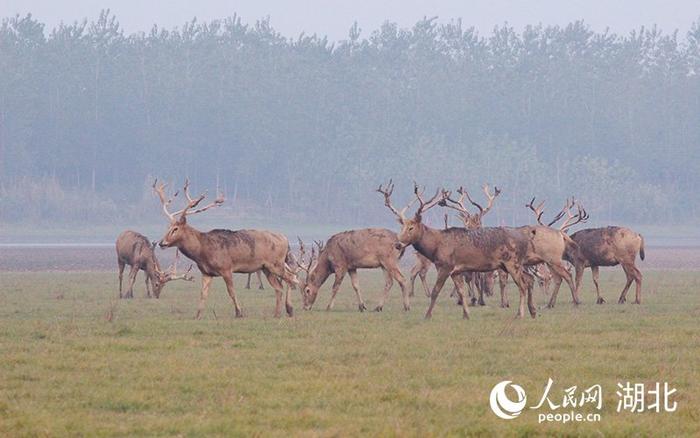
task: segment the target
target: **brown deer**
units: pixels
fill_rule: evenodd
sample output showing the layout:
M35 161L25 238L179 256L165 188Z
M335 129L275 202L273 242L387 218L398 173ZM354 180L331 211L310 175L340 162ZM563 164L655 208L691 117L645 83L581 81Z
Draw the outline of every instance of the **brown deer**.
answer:
M182 279L188 281L193 281L193 277L189 273L189 269L184 275L177 275L176 269L179 253L176 253L175 261L169 270L165 272L161 270L160 265L155 255L154 249L157 242L152 243L143 234L128 230L121 233L116 240L116 248L119 271L119 298L133 298L133 286L139 270L144 270L147 297L151 298L151 287L153 291L153 296L159 299L163 285L170 281ZM130 271L128 275L129 282L127 291L123 294L123 273L126 265L130 265Z
M626 302L626 295L633 281L636 283L635 299L634 304L641 304L641 297L642 275L635 264L637 253L643 261L645 257L644 240L642 235L624 227L608 226L609 227L583 229L571 234L570 238L577 244L577 248L572 248L566 252L565 259L573 265L575 269L576 287L580 287L581 282L585 268L590 267L597 296L597 304L605 303L599 288L599 267L621 265L628 280L618 300L619 305ZM556 296L562 280L554 278L554 289L548 306L553 307L556 302Z
M258 271L254 274L256 274L258 284L258 288L259 290L263 290L265 289L263 284L262 279L261 271ZM246 284L245 289L251 289L251 278L253 274L248 272L247 276L247 280Z
M575 242L567 236L567 231L576 224L588 221L588 215L584 209L579 206L578 211L574 216L570 210L574 205L572 200L567 200L563 209L549 223L544 224L542 220L544 200L538 206L534 205L535 197L526 205L535 215L538 225L519 227L515 229L530 235L532 252L536 255L530 264L534 265L545 263L554 277L559 279L557 284L561 285L561 279L565 279L571 290L574 305L580 304L578 289L569 271L564 264L566 252L577 246ZM566 215L567 217L558 229L551 227Z
M360 289L357 274L357 269L372 269L381 268L385 277L385 287L379 303L374 310L382 311L394 281L398 282L401 289L404 310L411 310L404 277L399 268L399 260L404 251L396 248L398 242L397 235L390 230L378 228L369 228L342 232L330 237L325 244L318 242L318 254L313 268L309 269L307 277L304 281L303 292L306 310L311 309L317 297L319 289L330 275L334 273L335 279L332 287L331 298L325 310L333 309L336 295L346 274L350 276L352 286L357 296L358 308L360 312L367 309Z
M494 193L491 194L488 184L484 184L483 189L487 199L487 204L486 209L472 199L467 191L461 186L457 191L460 196L457 201L447 198L444 206L457 210L459 219L463 222L465 228L471 230L481 228L483 223L483 217L492 209L495 199L500 195L501 191L498 187L494 187ZM490 279L493 275L492 273L473 273L467 272L463 274L468 287L472 305L476 304L485 305L484 294L490 291L489 287ZM465 196L469 202L480 211L475 214L471 213L464 204ZM508 302L502 290L501 299L501 307L508 307ZM475 288L478 292L478 301L475 296L474 292Z
M202 274L202 283L201 294L196 317L200 318L205 306L212 277L222 277L234 305L236 318L244 316L235 294L232 273L251 273L262 270L271 286L275 289L276 297L275 317L280 317L283 292L282 280L291 286L299 283L289 263L293 263L288 241L283 235L273 232L257 230L232 230L217 229L206 232L198 231L187 223L187 216L203 212L224 202L223 196L219 196L216 200L208 205L195 210L205 197L204 193L193 199L189 193L189 180L185 181L184 192L187 203L182 210L172 213L167 209L172 201L165 195L165 185L154 183L153 187L160 199L163 210L169 221L169 228L159 243L161 247L176 247L196 264ZM287 314L292 317L293 313L289 287L286 292L285 302Z
M426 297L430 297L430 290L427 283L427 274L432 264L429 259L421 255L418 251L414 251L414 253L416 260L410 272L410 291L409 296L414 297L414 289L416 276L420 278ZM444 227L445 229L449 228L449 214L444 214Z
M532 317L536 317L536 310L532 301L532 295L528 291L528 282L523 271L523 260L526 250L526 245L514 238L513 233L502 227L491 227L472 230L461 228L449 228L445 230L434 229L422 223L422 214L438 204L444 204L449 192L438 190L434 196L427 201L423 199L421 191L414 182L414 199L400 211L393 206L390 199L394 186L391 180L385 188L380 185L377 191L384 195L385 205L397 218L401 226L397 247L401 249L410 244L436 266L438 272L437 279L431 294L431 301L425 317L431 318L435 303L446 280L450 276L457 286L462 299L463 318L469 318L469 313L465 296L463 272L487 272L502 268L508 271L520 289L520 304L517 316L524 317L526 296L529 311ZM420 203L412 218L407 218L404 213L416 199Z

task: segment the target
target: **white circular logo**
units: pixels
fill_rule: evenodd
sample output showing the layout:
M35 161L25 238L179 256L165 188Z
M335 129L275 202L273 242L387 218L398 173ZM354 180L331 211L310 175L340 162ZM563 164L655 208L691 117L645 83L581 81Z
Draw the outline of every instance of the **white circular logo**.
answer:
M511 384L511 381L503 381L495 385L490 394L490 406L493 412L499 417L503 419L513 419L520 415L520 414L525 407L527 398L524 389L520 386L516 384ZM512 387L516 393L518 400L514 402L509 399L505 391L508 386Z

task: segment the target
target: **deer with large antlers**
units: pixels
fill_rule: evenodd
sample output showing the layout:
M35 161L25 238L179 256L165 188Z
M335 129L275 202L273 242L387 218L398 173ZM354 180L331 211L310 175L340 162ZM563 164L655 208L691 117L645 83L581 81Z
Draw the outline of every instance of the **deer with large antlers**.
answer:
M449 192L438 190L433 197L425 201L418 186L414 182L414 199L401 210L397 210L390 201L394 186L391 180L386 187L380 186L378 190L384 197L385 205L397 218L401 226L397 247L401 248L411 245L424 256L431 260L438 270L437 280L432 290L430 304L425 317L431 318L434 306L445 281L450 277L457 286L462 300L463 318L469 318L469 312L465 294L463 272L487 272L502 268L510 274L520 289L520 304L517 316L522 318L525 313L525 301L532 317L537 315L528 286L528 282L523 271L523 259L526 249L509 231L501 227L491 227L469 230L462 228L449 228L445 230L434 229L424 224L421 216L437 204L444 204ZM412 218L405 217L406 210L417 200L419 204Z
M555 280L557 292L562 280L566 281L571 291L574 305L580 304L578 289L570 273L564 264L566 253L571 250L575 250L577 244L568 236L567 231L576 224L587 221L588 215L580 205L576 214L571 213L574 203L573 199L567 201L563 209L546 225L542 220L544 209L544 200L536 206L534 196L527 206L534 214L538 225L518 227L513 230L524 234L530 240L528 265L533 266L545 263ZM553 226L566 215L567 217L557 230Z
M618 300L619 305L626 302L626 295L632 283L636 282L635 299L634 304L641 304L642 274L635 265L637 254L643 261L645 257L644 240L642 235L624 227L608 226L609 227L582 229L569 236L578 245L566 252L565 259L574 266L576 287L580 287L585 268L590 267L597 297L596 304L602 304L606 302L601 295L599 285L599 267L621 265L625 273L627 281ZM554 277L554 289L549 304L550 308L556 304L556 296L562 280ZM571 219L571 214L567 213L567 220Z
M147 297L151 299L151 287L153 291L153 297L159 298L164 284L170 281L177 280L193 281L193 277L189 273L190 269L184 274L178 276L176 267L179 255L176 251L175 262L167 271L162 271L154 250L156 242L152 243L143 234L128 230L121 233L116 240L116 248L119 271L119 298L133 298L133 286L139 270L144 270ZM126 265L130 265L130 271L128 275L129 284L125 294L123 290L123 273Z
M488 183L482 187L487 199L487 204L485 208L480 204L474 201L462 186L457 191L459 197L456 201L446 195L443 206L457 210L459 219L463 222L465 229L473 230L483 227L483 217L492 209L495 199L500 195L501 191L498 187L494 187L494 191L491 195ZM464 275L465 281L468 286L472 305L476 304L485 305L484 298L484 294L489 291L492 283L493 272L466 272ZM501 288L501 307L509 307L507 297L505 294L505 288ZM464 202L465 197L473 206L478 208L478 213L471 213ZM478 291L478 300L474 294L474 289Z
M360 289L357 272L358 269L382 269L385 277L385 285L383 293L375 311L382 311L394 281L398 282L401 289L404 310L410 310L410 305L404 277L399 268L399 260L404 251L396 248L398 241L396 233L386 229L376 228L368 228L341 232L330 237L325 244L317 242L318 254L313 265L305 269L307 276L302 282L303 286L304 306L309 311L315 302L320 288L329 276L333 273L335 279L332 287L331 298L325 310L333 309L336 295L346 274L349 274L352 286L357 296L358 308L361 312L367 309Z
M298 281L290 265L294 263L288 242L285 236L274 232L257 230L232 230L217 229L206 232L198 231L187 223L187 217L221 205L224 201L223 196L219 196L215 201L203 207L197 208L205 198L204 193L193 199L189 192L189 181L187 180L183 189L186 199L185 208L171 214L168 208L173 201L165 195L165 185L155 182L153 187L161 202L163 210L169 221L169 228L159 243L161 247L176 247L196 264L202 274L202 288L196 317L200 318L205 308L212 277L222 277L234 306L236 318L244 316L235 294L232 273L251 273L262 270L271 286L275 289L276 297L275 317L280 317L282 298L284 293L287 314L292 317L293 311L289 288L285 294L280 279L290 286L296 285Z

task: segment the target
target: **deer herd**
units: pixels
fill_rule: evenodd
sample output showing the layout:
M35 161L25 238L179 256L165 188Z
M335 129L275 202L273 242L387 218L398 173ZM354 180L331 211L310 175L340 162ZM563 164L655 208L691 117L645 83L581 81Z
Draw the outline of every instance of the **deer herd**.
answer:
M525 207L533 212L537 225L483 227L483 218L492 208L502 190L483 186L487 202L485 207L475 201L462 186L454 192L440 188L428 199L423 190L414 182L411 201L399 210L392 203L393 182L377 187L387 209L395 216L400 226L399 233L381 227L346 231L333 235L325 242L315 241L310 249L299 238L297 254L293 253L287 238L283 234L262 230L236 230L218 229L202 232L188 224L187 218L224 204L223 195L203 207L205 194L192 198L188 179L183 186L184 207L178 211L170 212L172 201L180 193L166 194L166 185L155 180L153 189L168 220L168 228L159 242L151 242L144 236L133 231L124 231L116 241L120 298L132 298L135 279L139 270L145 271L147 297L159 298L164 284L174 280L193 281L192 264L184 274L176 273L180 252L198 266L202 279L200 296L196 317L200 318L205 308L211 282L214 277L223 277L237 317L243 317L243 312L234 289L233 273L248 274L247 289L253 274L257 275L259 289L263 289L261 275L265 276L276 295L275 317L281 317L283 299L287 315L293 316L291 290L300 289L304 309L310 310L315 303L320 289L332 273L334 277L328 309L332 309L341 284L347 273L355 292L359 311L367 310L358 279L357 269L381 269L385 277L385 287L375 311L382 311L395 281L401 289L404 310L409 311L416 278L420 278L425 293L431 300L424 318L431 318L438 296L449 277L454 285L453 291L465 319L470 317L469 305L485 305L484 295L492 295L497 278L500 289L500 307L510 307L505 290L509 276L519 291L518 318L524 317L526 308L532 318L537 315L533 300L533 287L537 281L546 293L553 287L547 307L554 307L562 280L569 287L574 305L580 304L579 291L584 270L590 267L599 305L605 302L599 287L599 267L621 265L628 279L617 302L625 304L627 292L634 281L636 287L635 304L641 303L642 274L635 265L637 255L644 259L644 240L641 235L627 228L614 226L584 229L568 234L571 227L587 221L588 215L580 203L572 198L550 221L544 220L544 201L535 205L535 197ZM426 213L436 206L456 211L462 226L449 228L447 213L444 228L433 228L425 222ZM162 270L154 252L156 245L162 248L175 247L175 261L166 271ZM416 260L408 282L400 270L400 260L409 246L413 246ZM438 275L432 289L428 286L427 273L433 265ZM123 273L126 265L130 265L127 291L123 290ZM413 214L407 213L415 205Z

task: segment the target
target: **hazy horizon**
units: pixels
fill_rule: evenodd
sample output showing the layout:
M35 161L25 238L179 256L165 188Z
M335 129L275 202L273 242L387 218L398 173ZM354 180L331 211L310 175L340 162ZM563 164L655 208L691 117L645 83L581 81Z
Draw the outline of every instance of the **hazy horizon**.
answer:
M453 0L423 1L408 1L390 0L379 3L365 0L350 2L308 0L292 4L279 0L234 3L220 0L206 0L197 2L173 1L165 9L162 5L126 0L118 3L102 1L80 0L57 2L46 0L6 0L0 4L0 16L5 17L30 13L50 29L59 24L97 18L101 9L110 9L127 33L150 30L154 24L167 28L179 27L196 17L200 22L228 17L237 14L245 22L251 23L269 16L271 25L284 36L295 37L302 33L327 36L332 40L345 39L353 23L357 22L365 36L386 21L394 22L403 27L410 27L422 18L437 16L439 22L445 23L460 18L466 27L474 26L481 34L488 34L496 26L506 23L518 29L531 24L564 25L581 19L595 31L603 31L607 28L618 34L626 34L634 29L656 25L665 32L670 33L677 29L685 33L700 16L700 10L695 2L685 1L677 2L671 7L665 2L655 0L608 2L602 0L561 2L550 0L527 3L515 0L502 0L494 1L478 0L467 3Z

